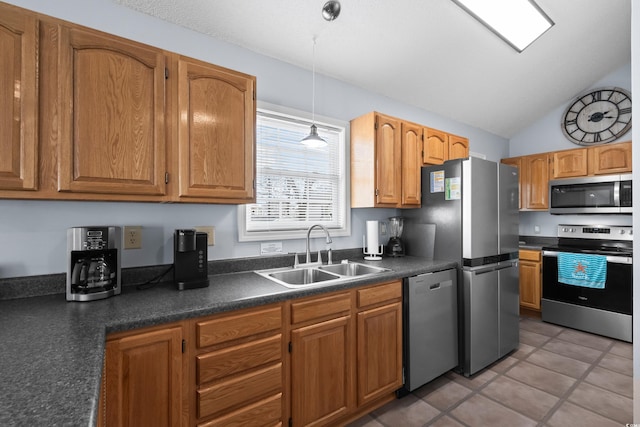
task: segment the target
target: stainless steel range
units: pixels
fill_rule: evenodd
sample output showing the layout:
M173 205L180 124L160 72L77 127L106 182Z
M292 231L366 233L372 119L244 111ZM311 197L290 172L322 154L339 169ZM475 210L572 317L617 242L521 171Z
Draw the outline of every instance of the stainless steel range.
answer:
M558 245L543 247L543 277L542 320L549 322L630 342L632 341L633 255L633 231L631 226L588 225L558 225Z

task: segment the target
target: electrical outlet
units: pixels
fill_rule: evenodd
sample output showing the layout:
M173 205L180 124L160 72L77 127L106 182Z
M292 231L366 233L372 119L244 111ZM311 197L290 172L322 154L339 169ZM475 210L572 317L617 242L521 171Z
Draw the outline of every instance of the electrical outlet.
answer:
M213 226L197 226L193 228L198 232L203 232L207 233L208 236L207 243L208 246L214 246L215 244L215 227Z
M124 249L142 249L142 226L124 226Z

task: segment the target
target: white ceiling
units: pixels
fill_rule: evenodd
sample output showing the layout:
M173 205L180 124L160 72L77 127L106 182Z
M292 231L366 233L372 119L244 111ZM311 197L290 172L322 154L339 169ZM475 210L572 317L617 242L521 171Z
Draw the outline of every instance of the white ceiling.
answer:
M114 0L123 5L271 57L308 69L312 67L312 39L316 37L316 72L509 138L553 109L565 104L609 73L631 61L630 25L631 0L536 0L556 25L520 54L449 0L341 0L342 10L337 20L328 23L322 18L321 9L326 0Z

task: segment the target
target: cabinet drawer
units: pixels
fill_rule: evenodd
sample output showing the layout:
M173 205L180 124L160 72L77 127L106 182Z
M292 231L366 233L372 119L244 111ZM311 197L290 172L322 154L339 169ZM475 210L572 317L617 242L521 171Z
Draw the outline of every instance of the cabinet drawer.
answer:
M207 417L238 406L245 402L249 403L261 397L281 392L282 388L282 363L277 364L246 375L235 377L231 380L222 382L213 386L201 389L197 391L197 410L199 418Z
M219 426L232 427L259 427L274 424L282 419L282 392L268 398L242 408L229 414L204 423L198 424L198 427L215 427Z
M198 348L214 345L261 333L280 329L282 325L282 317L281 306L256 311L252 311L248 313L242 313L235 315L226 315L222 317L210 320L202 321L196 323L196 339Z
M520 260L524 260L536 262L540 262L541 260L541 251L535 250L520 250L519 252L519 256Z
M264 365L271 362L280 361L282 357L282 336L279 334L275 336L243 344L196 356L197 382L198 385L218 379Z
M391 300L400 299L402 296L402 289L400 281L393 282L360 290L357 291L357 306L359 308L379 303Z
M341 293L325 297L315 298L311 300L299 302L295 302L291 304L291 321L293 324L334 315L339 315L350 312L351 306L351 299L349 293Z

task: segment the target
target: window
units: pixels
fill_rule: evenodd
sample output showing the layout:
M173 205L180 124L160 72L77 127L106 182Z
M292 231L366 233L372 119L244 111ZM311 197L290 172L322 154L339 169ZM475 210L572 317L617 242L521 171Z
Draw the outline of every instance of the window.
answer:
M320 136L327 141L327 147L309 148L299 142L308 134L312 122L305 114L272 106L264 107L260 104L257 113L256 146L256 203L239 207L239 241L246 241L301 238L306 237L306 231L312 224L321 224L330 230L332 236L350 235L350 229L347 200L346 157L345 140L346 124L326 118L315 121Z

